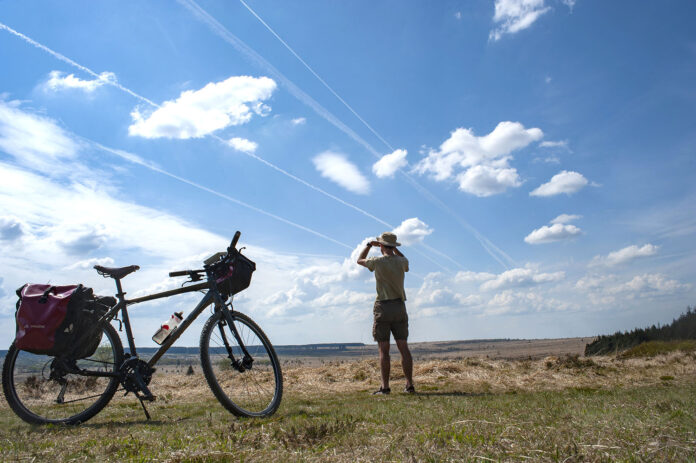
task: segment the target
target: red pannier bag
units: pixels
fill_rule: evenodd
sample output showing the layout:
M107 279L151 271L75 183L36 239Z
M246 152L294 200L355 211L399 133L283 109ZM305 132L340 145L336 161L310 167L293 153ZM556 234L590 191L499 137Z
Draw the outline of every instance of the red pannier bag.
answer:
M74 294L83 285L53 286L46 284L27 284L17 291L20 298L16 315L16 333L15 344L18 349L24 350L35 354L58 355L67 347L62 345L60 334L68 311L68 307Z

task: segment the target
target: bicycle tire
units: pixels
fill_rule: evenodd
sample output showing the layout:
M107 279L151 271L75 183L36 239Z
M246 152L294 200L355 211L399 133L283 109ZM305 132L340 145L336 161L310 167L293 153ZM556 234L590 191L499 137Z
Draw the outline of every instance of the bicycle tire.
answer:
M252 367L241 372L232 366L222 333L227 340L235 358L240 361L244 356L222 313L218 311L208 319L201 333L200 344L201 366L208 384L218 401L228 410L236 416L253 417L264 417L272 415L278 408L282 399L283 383L280 363L273 347L265 334L257 324L247 316L239 312L231 312L237 330L247 350L254 360Z
M56 358L50 356L34 354L18 349L13 342L8 351L3 365L2 380L4 395L10 407L19 418L31 424L52 424L73 425L82 423L93 417L107 405L114 395L119 385L119 379L115 377L99 377L65 373L60 377L66 381L64 387L55 379L49 378ZM102 326L102 341L92 356L74 361L82 369L96 371L118 371L124 357L124 353L120 337L112 325L105 322ZM61 401L61 389L64 395Z

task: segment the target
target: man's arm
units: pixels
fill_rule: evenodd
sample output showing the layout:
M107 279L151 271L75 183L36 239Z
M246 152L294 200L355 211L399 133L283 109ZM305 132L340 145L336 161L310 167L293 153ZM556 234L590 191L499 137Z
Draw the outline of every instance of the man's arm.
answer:
M394 247L394 252L397 256L404 257L406 260L406 265L404 271L407 272L409 271L408 262L407 258L405 258L404 254L396 247Z
M366 259L367 255L368 254L370 249L377 242L371 241L373 242L368 242L365 247L362 251L358 258L357 263L358 264L362 266L367 267L366 263Z

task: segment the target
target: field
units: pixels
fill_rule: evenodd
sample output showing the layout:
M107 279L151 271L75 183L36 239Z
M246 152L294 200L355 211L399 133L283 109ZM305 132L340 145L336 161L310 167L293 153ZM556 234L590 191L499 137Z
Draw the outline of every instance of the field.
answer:
M134 398L117 396L107 408L88 423L73 428L29 426L14 416L4 402L0 406L0 450L3 461L251 461L381 461L419 462L424 461L696 461L696 353L679 351L647 357L578 357L583 345L579 340L491 342L496 348L470 349L471 343L414 345L416 395L400 394L403 383L397 353L393 357L391 396L373 396L369 393L377 388L378 369L374 347L364 349L372 354L284 359L285 395L279 412L269 419L238 419L229 414L216 402L196 364L193 375L186 375L183 367L154 377L152 387L159 400L148 407L154 419L148 423Z

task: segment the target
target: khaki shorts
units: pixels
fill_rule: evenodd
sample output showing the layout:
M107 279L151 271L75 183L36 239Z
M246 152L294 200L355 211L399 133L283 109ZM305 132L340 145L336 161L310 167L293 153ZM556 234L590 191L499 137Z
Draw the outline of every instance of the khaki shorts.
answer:
M375 301L373 312L374 313L373 336L375 341L380 342L389 341L391 331L395 340L406 340L408 337L408 318L404 301L400 299L393 299L385 301Z

